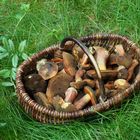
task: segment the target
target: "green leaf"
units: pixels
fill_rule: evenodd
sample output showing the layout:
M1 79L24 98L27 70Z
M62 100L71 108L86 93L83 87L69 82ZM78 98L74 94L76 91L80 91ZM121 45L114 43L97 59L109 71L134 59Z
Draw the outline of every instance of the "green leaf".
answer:
M0 53L0 60L8 56L9 55L6 51L6 53Z
M9 46L11 49L11 51L14 47L14 44L12 40L10 39L8 40Z
M7 123L3 122L0 122L0 127L4 127Z
M12 79L15 80L16 78L16 71L17 69L16 68L12 68L11 75Z
M16 53L12 58L12 66L16 68L18 64L18 57Z
M10 87L14 85L12 82L2 82L1 85L5 87Z
M19 49L18 47L19 52L23 52L26 46L26 40L22 41L21 41L19 45Z
M8 51L7 50L1 46L0 47L0 52L4 53Z
M27 60L29 56L25 53L22 53L22 58L25 60Z
M4 47L7 47L8 46L8 42L6 38L4 37L2 37L2 42Z
M8 69L2 69L4 70L0 70L0 76L4 78L6 78L10 77L10 70Z

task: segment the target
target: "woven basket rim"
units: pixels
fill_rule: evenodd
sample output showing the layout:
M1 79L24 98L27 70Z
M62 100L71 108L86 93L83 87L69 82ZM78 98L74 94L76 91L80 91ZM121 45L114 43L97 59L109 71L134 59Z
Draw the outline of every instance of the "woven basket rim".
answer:
M80 110L73 112L60 112L52 110L47 109L46 107L38 104L32 99L29 96L26 92L24 88L24 84L22 82L22 76L24 67L34 61L39 57L37 56L42 56L42 55L47 53L48 52L52 50L50 49L55 49L55 50L59 49L60 44L55 44L37 53L32 56L27 60L22 63L19 67L17 71L16 78L16 92L20 101L20 102L24 102L25 105L26 103L26 107L24 107L27 113L28 111L29 113L29 108L31 108L34 110L38 110L38 111L50 116L50 117L63 118L75 118L80 117L84 115L88 115L91 114L108 109L114 105L118 104L119 103L124 99L130 95L137 87L138 86L139 88L140 78L140 69L138 72L134 82L131 86L124 91L119 93L106 101L103 103L99 103L93 107L93 106ZM135 50L138 55L138 60L140 64L140 50L137 45L124 36L113 34L95 34L93 35L79 38L83 41L89 40L95 38L99 39L106 38L112 38L116 39L117 38L127 42L127 44L131 46L131 48Z

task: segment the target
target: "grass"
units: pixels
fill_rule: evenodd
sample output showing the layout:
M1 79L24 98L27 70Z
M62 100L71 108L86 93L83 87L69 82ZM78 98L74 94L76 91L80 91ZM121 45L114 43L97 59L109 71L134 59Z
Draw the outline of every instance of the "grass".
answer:
M138 44L140 44L140 1L138 0L89 0L52 0L44 1L32 0L29 2L26 0L16 1L8 0L1 0L0 5L0 36L4 36L13 40L16 45L23 40L27 40L28 46L25 51L29 53L34 53L62 40L65 37L71 35L77 37L99 32L114 33L128 36L132 40ZM91 140L89 139L102 140L140 140L140 92L135 93L133 98L128 100L119 107L95 116L91 116L86 119L62 125L42 124L33 120L22 110L17 101L17 97L13 94L14 88L0 86L0 140L22 140L26 139L31 140L44 140L48 139L53 140L60 139ZM0 70L7 68L11 68L11 61L5 60L0 61ZM0 76L0 81L4 80Z

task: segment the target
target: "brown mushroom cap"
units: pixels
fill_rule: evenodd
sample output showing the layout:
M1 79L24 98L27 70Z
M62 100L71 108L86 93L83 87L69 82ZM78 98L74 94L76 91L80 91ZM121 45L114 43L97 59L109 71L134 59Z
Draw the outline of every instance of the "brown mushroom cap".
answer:
M36 68L38 72L40 68L48 62L48 60L46 59L42 59L38 61L36 65Z
M64 70L67 71L65 72L72 76L75 76L75 74L77 70L77 66L76 62L74 58L70 53L65 52L63 52L62 56L63 54L63 56Z
M91 87L87 86L85 86L84 89L84 93L90 95L91 99L91 101L92 105L96 105L97 103L97 102L96 98L95 93Z
M126 54L122 56L115 54L111 54L109 58L108 64L112 65L117 64L118 65L122 65L126 68L129 68L132 63L132 56L130 55L126 55Z
M36 74L31 74L26 76L25 75L24 82L25 88L30 91L37 92L45 92L46 90L46 86L47 86L46 82L40 75Z
M46 96L47 96L49 101L52 102L52 98L57 95L61 96L63 99L65 96L65 92L68 88L70 84L70 83L73 79L73 77L69 75L63 70L61 71L55 76L49 80L48 87L47 86Z
M43 60L38 61L37 64L37 69L40 76L43 76L41 77L45 80L47 80L53 77L57 74L58 70L58 65L57 64L53 62L49 62L43 59Z

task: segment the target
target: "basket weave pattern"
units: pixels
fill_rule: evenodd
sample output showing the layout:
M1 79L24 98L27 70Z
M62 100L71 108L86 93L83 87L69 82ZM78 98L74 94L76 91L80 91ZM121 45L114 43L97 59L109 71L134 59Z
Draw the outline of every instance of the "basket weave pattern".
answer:
M105 47L105 48L109 49L109 46L113 46L117 44L122 44L126 53L129 53L134 54L134 58L138 60L139 64L135 79L133 79L133 80L130 87L114 96L103 103L99 103L93 107L93 106L86 108L85 109L73 112L60 112L52 110L50 110L45 107L38 104L33 100L30 97L26 91L24 87L23 80L22 78L26 75L30 73L35 69L36 63L39 60L45 56L49 54L50 55L54 53L55 51L59 49L60 45L61 44L54 45L50 47L45 49L39 53L35 54L27 60L22 63L19 67L17 71L16 80L16 94L17 92L19 102L26 112L33 118L41 122L46 123L61 123L76 119L83 116L92 115L98 112L104 111L110 108L115 105L120 104L123 100L131 95L133 91L140 89L140 49L136 46L137 45L125 37L117 35L109 34L97 34L92 36L82 37L80 40L88 46L92 45L97 46Z

